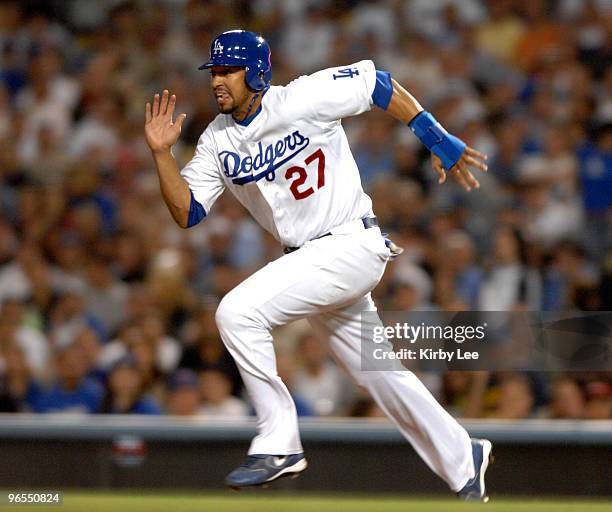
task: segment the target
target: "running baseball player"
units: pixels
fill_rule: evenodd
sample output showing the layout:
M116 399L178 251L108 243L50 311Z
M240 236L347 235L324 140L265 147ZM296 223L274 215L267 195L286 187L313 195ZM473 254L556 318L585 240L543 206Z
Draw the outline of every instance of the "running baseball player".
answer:
M258 418L256 434L244 463L228 475L225 483L232 488L261 485L286 475L296 475L308 467L299 436L296 408L287 388L277 374L271 329L305 317L318 335L327 342L331 354L357 384L365 388L428 465L464 500L486 500L484 477L492 447L488 440L471 439L465 429L440 406L414 374L407 371L362 371L360 354L361 312L376 310L370 291L379 283L393 250L382 235L369 198L362 188L359 173L340 120L370 110L374 104L408 126L432 154L433 167L443 184L448 172L467 190L480 187L469 167L486 171L485 156L446 131L388 72L377 70L373 62L367 60L302 76L286 86L272 86L271 51L263 37L249 31L233 30L220 34L211 44L209 60L198 69L210 69L212 91L220 113L202 133L192 160L180 171L171 151L179 136L186 114L174 115L176 97L165 90L146 105L145 136L156 163L163 198L175 222L184 229L195 225L207 216L219 195L228 188L253 217L283 245L284 255L253 274L224 297L215 315L222 339L236 362Z

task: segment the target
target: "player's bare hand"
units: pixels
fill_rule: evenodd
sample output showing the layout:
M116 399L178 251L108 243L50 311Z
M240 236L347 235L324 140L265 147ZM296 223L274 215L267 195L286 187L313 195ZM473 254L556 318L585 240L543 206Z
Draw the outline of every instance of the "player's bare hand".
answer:
M480 184L471 172L470 168L476 169L482 172L486 172L488 168L486 161L488 157L484 154L468 146L467 146L457 164L450 169L449 174L468 192L475 188L479 188ZM441 159L432 153L432 165L439 177L438 183L441 184L446 181L447 172L443 169Z
M146 141L152 152L161 152L169 150L173 144L175 144L180 134L182 125L186 117L185 113L180 114L173 122L173 117L176 101L176 95L170 95L168 90L164 90L161 96L155 93L152 104L147 101L145 109L145 124L144 128Z

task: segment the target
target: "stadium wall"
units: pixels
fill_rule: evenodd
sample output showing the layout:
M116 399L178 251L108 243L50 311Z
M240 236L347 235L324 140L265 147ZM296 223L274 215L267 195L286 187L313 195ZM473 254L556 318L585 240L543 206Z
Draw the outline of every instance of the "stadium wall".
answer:
M200 421L160 418L91 416L77 420L60 416L0 416L0 488L16 488L181 489L218 489L223 487L223 477L243 458L255 429L254 421ZM612 496L612 482L608 476L612 450L612 421L463 421L471 435L493 440L496 462L487 476L492 493L511 495L571 495ZM308 455L310 467L299 479L280 482L273 487L281 490L390 492L428 494L447 493L445 485L429 470L396 430L386 421L338 420L302 420L301 425L302 438Z

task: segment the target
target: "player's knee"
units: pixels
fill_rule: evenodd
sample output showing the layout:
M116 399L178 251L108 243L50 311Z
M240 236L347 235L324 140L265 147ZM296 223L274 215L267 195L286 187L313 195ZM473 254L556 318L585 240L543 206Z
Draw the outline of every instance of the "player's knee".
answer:
M221 301L217 309L215 316L215 321L220 332L231 330L236 323L237 317L239 313L235 308L235 305L229 293Z
M235 293L231 292L223 298L218 307L215 316L217 326L220 332L226 332L238 329L242 330L254 327L254 323L249 313L252 307L244 302Z
M368 391L370 391L376 386L381 379L383 372L377 371L360 371L353 376L358 386Z

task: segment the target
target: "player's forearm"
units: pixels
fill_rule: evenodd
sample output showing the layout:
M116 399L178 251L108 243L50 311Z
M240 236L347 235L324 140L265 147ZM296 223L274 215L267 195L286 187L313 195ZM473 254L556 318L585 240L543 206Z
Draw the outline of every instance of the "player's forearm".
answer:
M178 225L183 228L188 227L188 223L191 200L191 192L185 180L181 177L178 165L170 150L159 152L152 152L157 169L162 196L173 218Z
M391 80L393 87L391 99L387 108L387 112L406 125L419 113L424 110L418 101L404 88L395 80L392 78Z
M425 111L418 101L396 81L391 78L392 90L391 97L386 109L395 118L408 125L420 141L435 155L440 159L442 168L447 171L454 167L460 160L466 148L466 143L446 131L430 112Z

